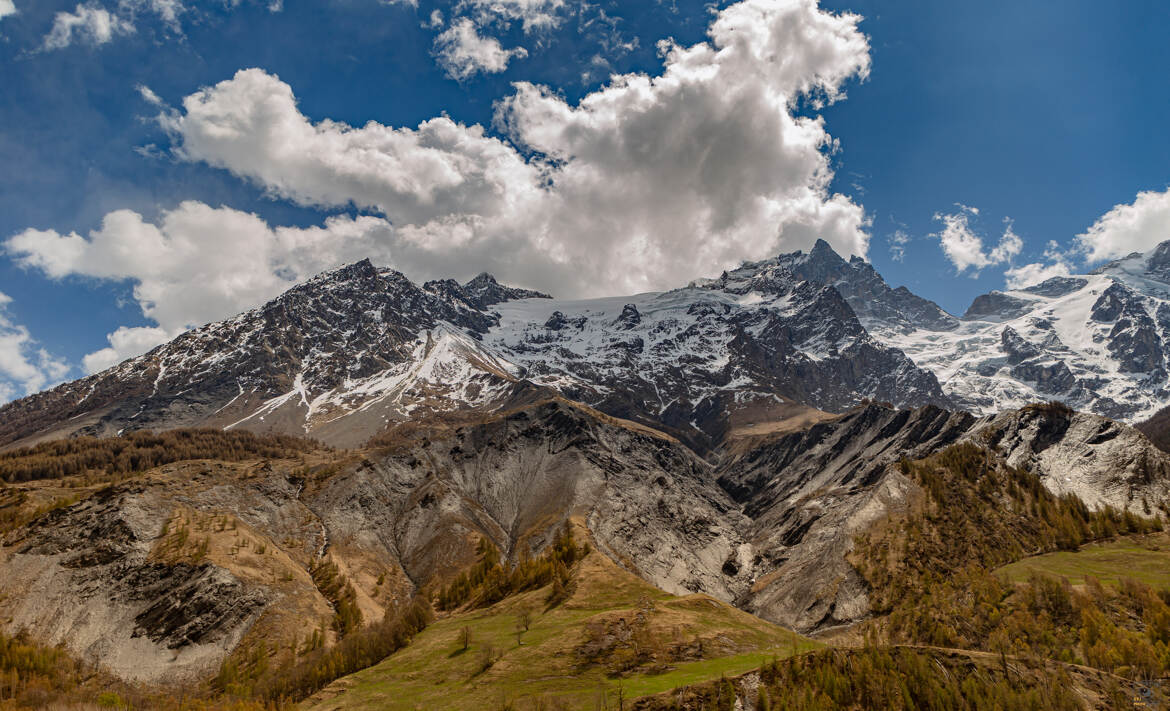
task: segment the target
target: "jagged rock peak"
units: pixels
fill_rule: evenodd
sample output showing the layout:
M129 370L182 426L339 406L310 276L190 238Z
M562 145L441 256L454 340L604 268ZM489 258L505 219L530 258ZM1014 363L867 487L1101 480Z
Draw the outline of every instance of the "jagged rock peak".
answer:
M549 295L538 291L502 285L490 273L484 272L462 285L462 289L469 297L484 308L506 301L530 298L553 298Z
M818 238L811 249L809 253L810 260L821 261L836 265L845 261L832 247L825 239Z
M378 278L380 272L372 263L368 257L359 261L337 267L320 273L299 284L293 286L277 299L293 295L314 292L333 285L355 282L363 282ZM396 271L392 273L401 276Z
M1018 316L1030 307L1030 302L998 291L992 291L975 298L970 306L964 314L962 319L1004 320Z
M1146 261L1146 267L1149 272L1165 278L1170 276L1170 240L1166 240L1157 245L1151 252Z
M635 304L626 304L618 318L614 321L614 325L627 330L640 324L642 319L641 314Z
M797 278L834 287L846 300L864 326L879 337L883 334L903 334L921 328L932 331L951 331L959 325L960 321L933 302L918 296L905 287L891 288L871 264L859 256L852 255L847 262L824 239L818 239L808 254L799 251L779 255L774 263L792 272Z

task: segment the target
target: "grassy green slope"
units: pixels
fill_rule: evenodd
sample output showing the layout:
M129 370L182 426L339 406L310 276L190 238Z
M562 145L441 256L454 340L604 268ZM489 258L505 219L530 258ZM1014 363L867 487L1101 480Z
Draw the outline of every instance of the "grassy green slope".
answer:
M617 567L605 556L594 551L574 572L575 588L569 600L557 607L545 610L546 588L514 596L489 608L461 612L434 622L404 649L377 665L340 680L302 705L310 709L356 709L426 710L516 708L593 709L603 695L611 707L620 696L630 699L757 668L767 660L814 649L818 644L704 595L670 596ZM530 628L517 639L517 620L523 610L531 610ZM471 644L464 651L460 639L463 628L470 630Z
M1101 543L1088 544L1075 551L1063 551L1026 558L1001 568L997 572L1008 580L1014 582L1026 582L1034 573L1068 579L1072 585L1083 585L1087 576L1094 577L1103 584L1116 585L1123 579L1132 579L1159 588L1170 588L1170 535L1159 533L1145 536L1134 536Z

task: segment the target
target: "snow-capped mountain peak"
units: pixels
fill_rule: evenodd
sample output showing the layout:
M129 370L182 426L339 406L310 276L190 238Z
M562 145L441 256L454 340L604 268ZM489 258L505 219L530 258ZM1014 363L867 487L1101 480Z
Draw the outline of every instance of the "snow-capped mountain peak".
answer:
M948 394L967 409L987 413L1042 400L1060 400L1073 407L1132 422L1146 419L1163 406L1170 395L1167 379L1167 343L1170 338L1170 240L1145 253L1134 253L1086 274L1052 278L1023 289L991 292L976 298L956 329L944 335L923 328L903 334L878 333L874 334L906 352L915 362L934 371Z
M722 435L732 410L798 404L837 411L868 397L904 404L947 403L935 379L899 352L874 341L836 288L798 276L784 256L751 264L674 291L578 301L557 300L537 292L505 286L483 273L466 283L437 279L417 286L403 274L362 261L323 273L249 312L187 332L170 343L99 374L11 404L0 410L0 439L9 442L60 430L111 433L131 428L207 425L310 434L341 445L357 445L389 424L426 412L500 408L526 389L545 389L671 432L701 449Z
M348 447L397 421L432 412L499 408L532 391L556 392L607 412L665 430L702 451L717 441L740 413L799 405L839 412L867 397L903 405L938 404L986 413L1055 398L1078 408L1130 421L1149 417L1168 398L1166 344L1170 334L1170 242L1106 265L1090 274L1054 278L1031 287L981 295L959 319L903 287L891 288L870 264L859 258L842 259L822 240L810 250L750 263L672 291L569 301L500 284L486 273L468 281L436 280L417 285L404 275L363 260L316 276L257 309L185 333L166 345L101 373L0 408L0 443L74 432L111 433L131 428L207 425L311 434Z

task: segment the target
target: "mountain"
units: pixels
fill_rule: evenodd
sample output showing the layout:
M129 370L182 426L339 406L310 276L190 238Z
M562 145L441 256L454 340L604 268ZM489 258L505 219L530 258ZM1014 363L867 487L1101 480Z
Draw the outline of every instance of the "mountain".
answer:
M131 429L170 428L197 425L310 435L347 445L358 444L382 429L389 419L432 408L469 407L507 401L517 381L512 368L478 343L499 318L485 309L503 299L544 297L536 292L507 288L485 274L462 286L452 281L437 281L418 286L396 271L375 268L367 259L312 278L257 309L185 333L170 342L108 370L10 404L0 410L0 442L74 433L108 435Z
M837 289L798 277L781 259L754 263L674 291L571 302L501 285L486 273L462 285L448 279L416 285L402 274L362 261L315 277L257 309L188 332L136 359L0 408L0 445L77 434L111 435L134 429L208 426L310 436L338 446L356 446L391 425L432 413L487 412L557 393L619 417L641 422L675 435L702 453L740 422L774 419L803 407L838 412L868 397L902 405L949 404L936 379L896 349L875 342Z
M822 240L808 252L787 253L664 292L572 301L502 285L485 273L464 284L445 279L417 285L400 273L362 261L318 276L252 311L187 332L168 344L103 372L0 407L0 446L77 433L107 435L134 429L206 426L311 436L336 446L356 447L385 429L427 414L489 412L557 394L673 435L703 455L740 427L846 410L866 398L912 407L929 404L987 414L1054 399L1074 408L1133 423L1150 418L1170 395L1165 357L1170 326L1170 243L1111 263L1088 275L1057 277L1025 289L981 295L960 319L902 287L893 288L861 258L842 259Z
M852 307L863 325L873 333L909 333L919 330L938 332L952 331L959 326L959 320L946 312L935 303L914 294L905 287L891 288L869 263L854 255L847 261L838 255L825 240L818 240L808 254L797 252L780 255L776 261L801 279L834 287Z
M986 294L975 299L956 327L945 331L926 326L907 331L898 323L888 326L866 323L875 339L906 353L915 363L935 373L947 395L960 407L985 414L1038 401L1059 400L1074 408L1129 422L1145 421L1164 405L1170 395L1167 371L1167 344L1170 337L1170 240L1148 252L1132 254L1084 275L1053 278L1028 288Z
M558 707L540 695L555 686L568 708L596 708L595 685L645 693L753 668L761 658L815 647L796 634L911 645L901 661L932 679L931 646L1002 671L1008 688L1008 668L1026 654L1140 680L1164 674L1170 663L1145 647L1170 638L1168 599L1130 582L1086 595L1036 580L1011 588L993 571L1037 554L1074 553L1085 542L1158 549L1150 535L1170 513L1170 456L1128 423L1052 401L1001 408L1063 382L1054 353L1073 376L1067 395L1097 410L1144 403L1139 385L1159 382L1169 248L1115 262L1093 274L980 297L961 319L885 280L860 258L843 259L821 241L810 252L777 255L671 291L572 301L502 285L490 276L417 283L366 260L327 272L246 313L190 331L136 359L0 408L0 676L47 704L44 688L93 689L92 663L119 689L191 687L225 703L302 700L348 672L311 703L337 709L386 704L423 691L438 709L520 693L537 708ZM1011 646L1020 618L1042 625L1029 649ZM1061 688L1071 667L1036 672L1035 687ZM1088 381L1089 357L1097 358L1097 381ZM1157 435L1164 417L1143 426Z
M822 240L808 253L783 254L775 261L802 280L833 286L849 304L873 340L908 355L915 364L933 373L953 405L982 415L1019 407L1031 402L1058 400L1076 409L1134 423L1151 418L1170 397L1167 358L1170 335L1170 240L1145 253L1135 253L1083 275L1053 278L1019 290L995 291L977 297L960 319L901 287L892 290L870 264L854 256L846 262Z

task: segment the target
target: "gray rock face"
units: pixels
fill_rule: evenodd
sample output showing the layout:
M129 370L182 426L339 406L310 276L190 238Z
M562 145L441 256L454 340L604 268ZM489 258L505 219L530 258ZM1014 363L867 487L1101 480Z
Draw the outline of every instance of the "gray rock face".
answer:
M320 512L333 540L396 552L408 577L418 583L469 562L469 534L485 535L514 560L522 547L534 552L550 541L561 521L571 516L587 523L598 546L645 579L672 593L707 592L728 601L747 589L748 574L727 576L723 569L728 560L751 562L740 533L747 521L716 483L712 468L683 445L652 430L609 424L574 406L556 401L520 410L481 425L462 428L449 437L429 440L393 454L368 457L365 463L330 480L310 504Z
M1040 355L1041 351L1039 347L1024 339L1020 334L1010 327L1005 327L1002 333L1001 339L1003 351L1008 355L1008 362L1014 365Z
M1054 298L1070 294L1079 290L1088 284L1087 280L1081 278L1059 277L1053 277L1038 284L1024 288L1019 291Z
M1050 352L1064 349L1055 333L1050 333L1043 343L1039 345L1026 340L1010 326L1004 328L1001 337L1002 349L1007 355L1007 362L1012 366L1010 372L1013 377L1033 385L1039 393L1067 394L1079 387L1076 378L1063 360L1051 358Z
M489 536L506 556L519 556L520 548L539 549L566 516L578 517L588 525L597 546L622 565L666 591L682 594L702 591L767 618L807 631L856 620L869 612L865 587L845 559L856 533L904 504L916 487L890 466L902 456L922 456L963 436L975 419L931 407L906 412L872 404L835 420L771 440L712 466L684 446L651 430L606 422L572 405L555 402L535 406L389 454L367 457L363 464L332 478L308 503L327 525L330 539L366 549L395 553L410 580L422 585L436 571L452 570L468 562L468 537L474 534Z
M800 252L781 255L776 262L801 279L834 287L850 305L862 323L871 331L877 326L909 332L919 328L934 331L949 331L958 326L958 320L930 301L915 295L904 286L892 289L869 263L855 256L847 261L841 257L823 240L819 240L807 255Z
M1170 239L1156 246L1146 257L1146 272L1152 276L1156 277L1165 282L1170 283Z
M1020 363L1013 366L1010 371L1014 378L1033 385L1038 392L1065 395L1072 393L1078 386L1077 380L1065 362L1059 360L1048 362L1029 361Z
M3 578L0 588L8 630L28 629L47 642L60 643L122 677L141 681L180 680L202 677L213 671L273 600L260 585L243 581L228 571L211 564L168 563L150 558L150 551L171 512L151 486L110 487L77 504L50 513L10 535L0 550Z
M1158 449L1137 429L1097 415L1048 406L1035 406L983 418L971 428L970 440L984 442L1001 453L1012 466L1028 468L1039 474L1046 488L1057 494L1074 493L1093 509L1107 505L1145 515L1154 515L1170 496L1170 456Z
M145 636L155 643L172 650L192 645L215 643L223 640L253 620L270 602L262 589L251 589L227 571L208 564L196 566L181 563L176 565L155 564L137 567L118 581L118 592L129 601L143 601L147 606L135 615L133 637Z
M1021 315L1027 312L1031 302L997 291L993 291L976 298L964 314L963 319L1007 320Z
M1109 350L1120 365L1121 370L1128 373L1157 374L1163 373L1166 360L1166 349L1155 322L1140 303L1132 303L1127 305L1109 333Z
M918 487L890 466L903 457L919 457L959 440L975 420L971 416L928 407L912 411L869 405L837 419L777 438L723 464L719 469L719 482L742 507L751 521L746 537L766 562L757 569L757 587L737 603L753 613L808 631L847 623L869 614L865 584L844 558L852 548L854 537L886 515L903 509Z
M1093 320L1102 323L1108 323L1116 321L1124 312L1131 312L1136 306L1136 295L1122 284L1114 283L1105 290L1093 305L1090 316Z

